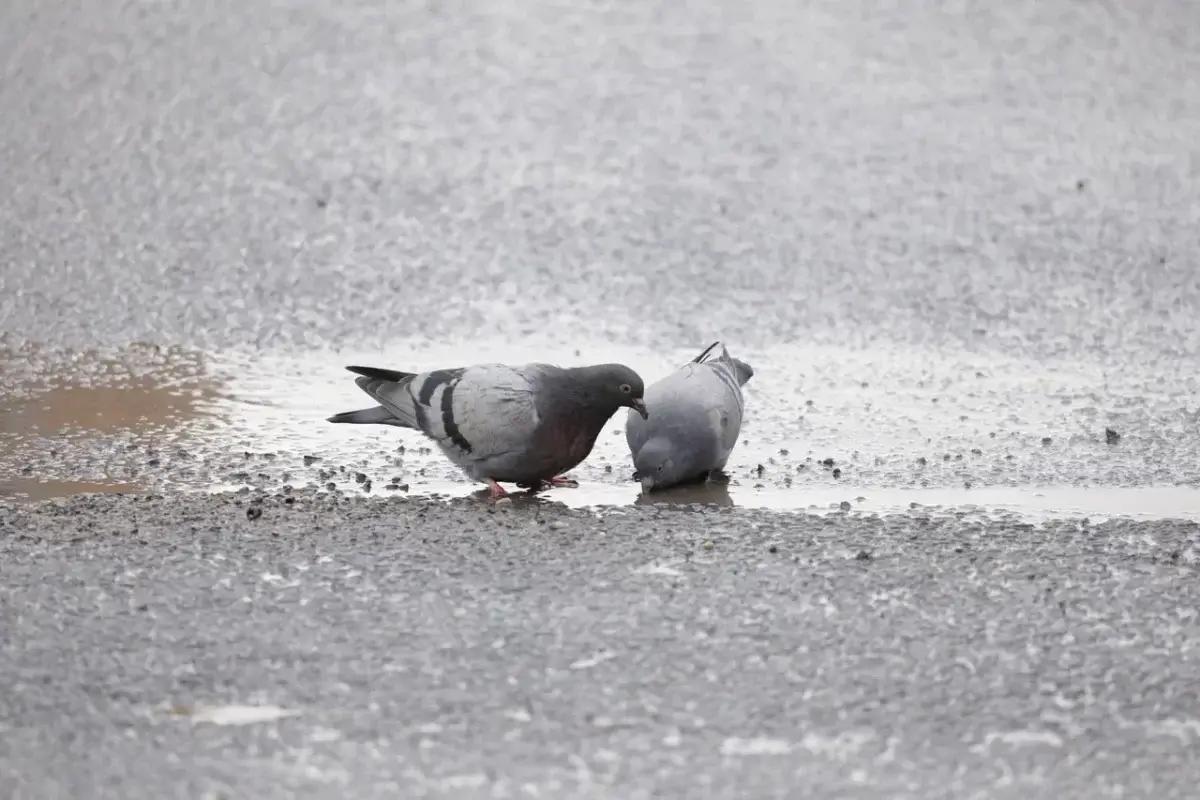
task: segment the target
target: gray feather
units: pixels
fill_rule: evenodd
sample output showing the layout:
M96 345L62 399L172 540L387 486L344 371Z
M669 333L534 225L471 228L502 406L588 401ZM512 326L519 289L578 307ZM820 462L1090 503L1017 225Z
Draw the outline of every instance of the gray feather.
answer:
M573 468L589 454L600 431L621 403L611 396L616 387L633 380L641 397L641 379L625 366L611 365L567 369L536 363L517 366L485 364L413 374L365 367L349 368L360 375L355 383L381 405L377 408L334 415L329 421L384 424L417 429L434 441L445 456L474 479L534 484Z
M340 413L328 417L327 421L333 423L368 424L381 424L406 427L387 409L382 406L377 406L372 408Z
M409 375L398 381L381 378L361 376L355 379L356 385L377 402L388 412L389 418L386 424L402 427L419 429L418 413L409 388L416 376Z
M731 356L720 342L716 342L689 363L647 388L646 403L651 413L647 421L632 413L626 421L626 438L636 469L644 484L660 488L688 481L724 467L739 437L744 410L742 388L754 374L750 365Z
M706 363L713 364L724 363L730 366L740 387L745 385L754 375L754 369L747 363L731 356L721 342L717 341L712 344L695 359L692 363Z

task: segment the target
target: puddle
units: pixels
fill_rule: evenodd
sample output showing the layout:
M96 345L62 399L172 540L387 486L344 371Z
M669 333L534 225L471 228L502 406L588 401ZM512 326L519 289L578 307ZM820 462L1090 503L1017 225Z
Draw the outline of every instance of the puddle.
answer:
M789 490L724 488L717 492L715 499L706 497L705 490L694 490L670 497L638 496L636 488L598 487L590 489L585 500L577 501L567 495L570 490L554 491L552 499L570 506L619 505L660 503L668 505L696 503L780 510L800 510L816 514L842 512L877 514L896 514L912 512L963 512L985 514L1008 514L1036 520L1059 518L1087 517L1097 520L1111 518L1200 520L1200 490L1184 487L1055 487L985 487L977 489L931 489L860 487L835 488L809 487Z
M32 501L46 500L82 494L116 494L135 493L140 488L135 484L129 483L56 480L46 480L12 478L0 481L0 499L7 496Z
M84 493L122 493L151 488L157 482L151 473L163 463L157 449L170 445L177 459L187 459L192 437L205 431L193 423L209 420L208 432L218 430L223 416L221 381L209 373L205 358L197 353L152 347L133 347L119 353L87 353L64 357L30 348L0 353L0 497L39 500Z
M572 472L582 487L545 492L545 499L573 506L707 505L873 513L907 512L915 507L1006 512L1026 516L1108 516L1200 519L1200 416L1193 409L1200 379L1189 375L1109 373L1087 364L1010 361L937 351L876 347L869 351L796 345L755 352L730 343L730 350L754 365L757 374L746 387L747 413L742 439L727 468L729 483L641 495L624 444L622 413L609 422L588 461ZM665 353L597 344L570 350L533 339L497 345L448 346L416 341L396 342L382 349L294 354L199 354L177 349L133 347L117 352L67 355L25 349L0 353L0 499L37 500L84 492L307 488L368 495L467 495L480 491L415 433L382 427L332 425L324 419L333 413L371 405L343 365L358 363L417 371L489 360L544 360L566 365L622 360L653 382L706 346Z

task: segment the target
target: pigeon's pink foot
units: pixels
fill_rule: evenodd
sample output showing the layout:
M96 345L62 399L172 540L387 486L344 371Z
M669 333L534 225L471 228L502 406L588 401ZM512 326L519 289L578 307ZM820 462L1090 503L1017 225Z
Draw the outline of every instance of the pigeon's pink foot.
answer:
M508 496L508 494L496 481L489 478L487 482L489 491L488 499L493 501Z
M548 488L560 487L577 488L580 484L574 479L569 477L565 476L557 476L545 480L544 483Z
M532 483L518 483L517 486L527 490L531 493L535 493L546 489L558 487L579 487L578 482L573 479L566 476L558 476L550 478L540 479Z

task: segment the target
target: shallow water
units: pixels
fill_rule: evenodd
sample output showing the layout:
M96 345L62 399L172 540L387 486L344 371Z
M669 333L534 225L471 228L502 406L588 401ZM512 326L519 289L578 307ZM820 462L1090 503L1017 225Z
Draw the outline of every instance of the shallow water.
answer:
M642 497L634 480L623 434L624 413L610 420L589 459L572 473L582 485L542 493L544 498L574 506L695 503L798 510L888 513L920 507L1004 512L1036 517L1061 516L1200 517L1195 413L1188 404L1198 391L1196 377L1107 373L1077 362L1024 362L942 351L878 347L869 350L799 345L754 350L728 347L757 370L746 389L747 415L741 440L728 466L729 485L708 485ZM370 405L343 366L353 363L417 370L490 360L543 360L568 365L619 360L632 366L650 383L703 349L664 353L597 343L574 350L528 338L519 342L449 346L420 341L394 341L376 351L205 354L147 347L74 355L25 348L0 355L5 380L0 386L0 497L41 499L83 492L310 488L359 494L462 495L480 491L414 432L326 423L331 413Z

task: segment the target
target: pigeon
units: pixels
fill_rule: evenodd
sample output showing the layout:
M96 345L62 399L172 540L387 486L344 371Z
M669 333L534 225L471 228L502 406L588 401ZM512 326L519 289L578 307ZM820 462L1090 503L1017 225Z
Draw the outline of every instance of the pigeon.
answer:
M742 422L744 406L742 388L754 373L750 365L729 355L724 345L719 341L713 343L692 361L649 387L646 394L646 405L655 412L650 419L629 414L626 424L626 439L644 492L665 488L704 477L724 467L738 439Z
M328 418L331 423L378 424L418 430L435 442L441 451L470 478L487 483L491 500L508 494L498 483L509 482L528 488L571 485L575 482L560 475L578 465L589 455L603 426L623 406L647 418L643 381L635 371L618 363L569 368L540 363L514 366L490 363L414 374L373 367L351 366L346 368L357 375L356 384L380 405L372 408L340 413Z

